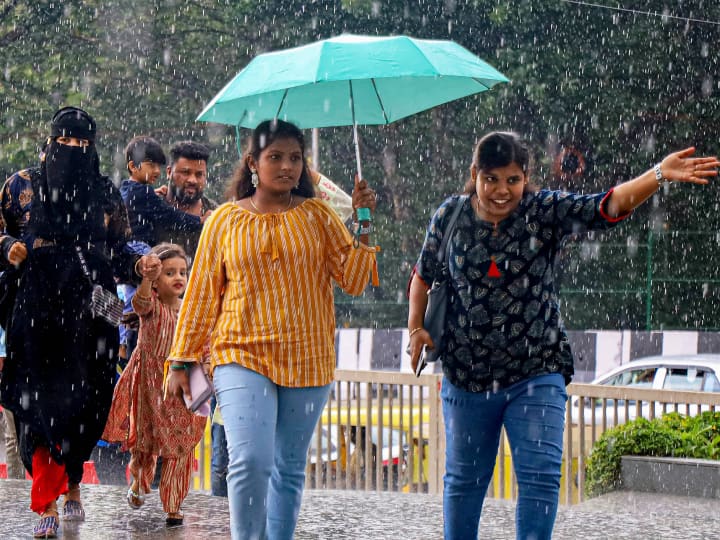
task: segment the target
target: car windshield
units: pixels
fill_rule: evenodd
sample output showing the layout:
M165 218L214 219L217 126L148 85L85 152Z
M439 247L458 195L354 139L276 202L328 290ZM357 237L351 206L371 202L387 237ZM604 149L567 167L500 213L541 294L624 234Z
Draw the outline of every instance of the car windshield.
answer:
M641 368L629 369L619 372L599 384L610 386L630 386L638 388L652 388L655 377L658 367L643 367ZM625 405L625 400L621 399L608 399L607 401L610 406L621 406ZM596 407L603 407L603 400L599 398L595 398L590 402ZM632 405L635 404L635 400L629 400L628 404Z
M707 392L720 392L720 382L715 374L711 372L707 373L705 378L703 390Z
M645 367L624 371L615 375L603 383L602 384L614 386L631 386L652 388L653 382L657 368L655 367Z

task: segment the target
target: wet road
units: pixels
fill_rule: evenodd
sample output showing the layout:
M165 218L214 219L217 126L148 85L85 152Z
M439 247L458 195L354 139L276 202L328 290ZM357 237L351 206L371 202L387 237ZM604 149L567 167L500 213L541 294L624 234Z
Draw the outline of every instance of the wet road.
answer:
M560 540L641 539L706 540L720 538L720 501L716 500L627 492L617 492L573 506L560 508L553 538ZM314 490L306 490L296 533L296 540L339 539L440 539L442 535L442 505L440 496L417 494ZM150 494L145 506L139 510L130 510L125 499L126 489L118 486L84 485L83 489L87 520L81 524L62 523L59 536L66 539L94 540L100 538L140 539L145 538L198 540L229 537L227 500L195 492L191 493L183 506L186 522L182 527L167 529L157 493ZM28 508L30 482L22 480L0 480L0 539L29 539L37 517ZM514 540L514 503L488 499L484 508L481 529L482 539Z

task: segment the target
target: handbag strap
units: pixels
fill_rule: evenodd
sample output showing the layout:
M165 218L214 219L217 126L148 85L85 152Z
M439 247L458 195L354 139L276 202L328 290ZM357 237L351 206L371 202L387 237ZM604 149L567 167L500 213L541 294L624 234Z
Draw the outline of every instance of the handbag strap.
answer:
M91 286L94 285L91 276L89 269L80 247L76 245L76 252L82 268L84 274Z
M449 250L447 247L448 242L454 232L458 216L469 196L462 195L455 206L447 224L443 236L438 252L438 261L444 264L444 268L449 267Z

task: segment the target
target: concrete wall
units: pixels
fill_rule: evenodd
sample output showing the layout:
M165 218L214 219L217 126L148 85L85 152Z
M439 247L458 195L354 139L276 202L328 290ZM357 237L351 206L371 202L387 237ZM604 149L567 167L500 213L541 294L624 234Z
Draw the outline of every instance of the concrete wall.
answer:
M637 456L622 456L621 461L621 479L622 489L631 491L654 492L682 496L712 498L720 498L720 462L713 460L668 458Z
M575 382L587 382L617 366L643 356L704 353L720 353L720 333L711 332L673 331L642 332L636 331L572 331L568 333L575 359ZM377 370L411 372L409 356L405 352L408 342L408 331L404 329L339 329L336 334L337 367L341 369L360 370ZM429 366L427 373L441 373L441 366L437 364Z

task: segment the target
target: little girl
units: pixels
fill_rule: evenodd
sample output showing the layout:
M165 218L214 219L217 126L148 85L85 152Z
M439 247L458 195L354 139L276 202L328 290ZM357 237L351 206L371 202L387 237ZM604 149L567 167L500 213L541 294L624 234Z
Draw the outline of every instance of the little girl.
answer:
M189 492L193 460L193 450L202 437L207 418L192 414L181 399L174 395L163 396L163 367L171 345L182 295L187 285L188 261L184 250L176 244L161 243L140 259L138 266L142 281L132 301L133 307L140 319L138 344L116 386L109 418L102 438L109 442L120 442L131 451L129 466L133 479L127 495L128 504L135 510L141 507L153 481L158 456L163 456L159 492L166 515L166 525L173 526L182 524L183 516L180 512L180 505Z

